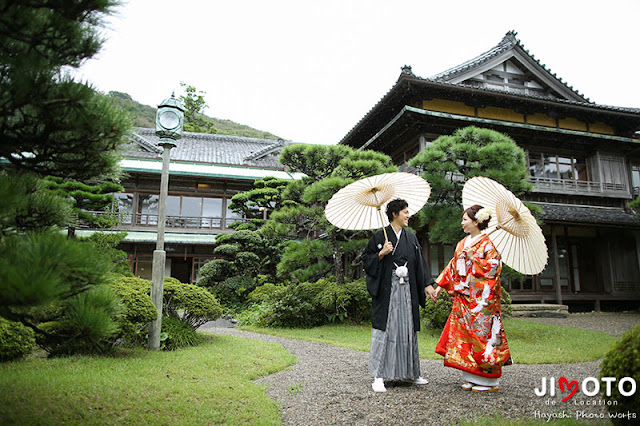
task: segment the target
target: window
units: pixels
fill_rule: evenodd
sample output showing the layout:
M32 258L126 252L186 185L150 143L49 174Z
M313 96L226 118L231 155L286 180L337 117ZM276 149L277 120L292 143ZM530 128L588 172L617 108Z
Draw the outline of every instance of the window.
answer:
M133 199L134 195L130 193L113 193L114 198L114 202L113 209L118 213L120 224L131 224L132 220L133 206Z
M538 177L552 179L589 181L585 158L569 156L553 155L546 153L529 153L529 172L532 177Z
M229 209L230 201L231 200L228 200L226 208L226 226L228 227L230 224L242 219L242 214L240 213L233 212L233 211Z
M569 284L568 250L565 241L560 237L558 237L558 261L559 269L558 273L561 286L568 288ZM545 268L539 276L541 290L551 290L555 288L554 284L556 272L555 269L555 263L551 258L550 260ZM554 255L551 252L550 257Z
M195 257L193 258L192 269L192 275L191 273L192 280L192 284L196 284L196 283L200 277L200 269L208 262L213 259L204 257L200 258L199 257Z
M166 213L168 226L176 227L217 228L222 226L224 198L194 197L170 195L167 199ZM157 225L159 196L154 194L138 194L138 223L142 225ZM234 213L227 209L227 225L244 217L240 214Z
M211 228L218 228L221 226L222 210L222 198L203 198L202 209L202 220L201 218L202 227Z
M157 225L158 207L159 199L159 195L147 194L139 194L138 212L139 214L139 223L143 225Z
M640 193L640 164L635 164L637 165L632 165L631 170L632 170L631 174L631 178L633 194L634 198L638 196Z

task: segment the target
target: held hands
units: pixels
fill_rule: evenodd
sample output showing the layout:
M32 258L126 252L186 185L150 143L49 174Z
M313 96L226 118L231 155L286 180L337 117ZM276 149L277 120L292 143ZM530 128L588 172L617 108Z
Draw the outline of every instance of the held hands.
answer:
M427 294L427 296L431 299L432 303L436 301L439 295L443 288L438 286L438 287L434 289L434 287L430 285L428 285L425 290Z

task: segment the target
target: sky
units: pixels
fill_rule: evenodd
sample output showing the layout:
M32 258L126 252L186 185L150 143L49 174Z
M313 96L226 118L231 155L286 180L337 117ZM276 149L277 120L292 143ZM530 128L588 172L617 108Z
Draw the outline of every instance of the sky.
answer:
M230 120L272 133L288 141L317 144L337 144L394 85L404 65L410 65L417 76L427 78L476 56L497 45L509 30L515 30L523 46L557 76L594 102L600 104L640 108L640 65L638 19L640 15L640 0L538 0L534 2L507 1L363 0L181 0L128 0L108 19L102 35L107 39L100 53L81 66L76 75L102 92L117 91L127 93L140 103L156 106L174 92L178 96L184 93L180 83L184 82L204 92L208 116Z

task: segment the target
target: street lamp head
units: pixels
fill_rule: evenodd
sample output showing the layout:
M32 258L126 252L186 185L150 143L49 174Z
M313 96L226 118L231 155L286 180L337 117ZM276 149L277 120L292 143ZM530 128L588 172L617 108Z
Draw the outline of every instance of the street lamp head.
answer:
M184 111L185 109L181 102L172 95L171 98L166 99L158 105L158 108L156 118L156 133L160 138L159 145L169 144L175 146L175 141L181 138L182 134L184 119Z

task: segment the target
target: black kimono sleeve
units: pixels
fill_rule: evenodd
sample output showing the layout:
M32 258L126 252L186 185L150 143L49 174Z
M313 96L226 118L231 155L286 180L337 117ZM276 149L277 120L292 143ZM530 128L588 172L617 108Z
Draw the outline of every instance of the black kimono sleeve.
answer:
M434 281L427 265L420 245L418 240L414 235L413 242L416 252L416 265L417 269L416 273L418 294L418 298L420 306L425 307L426 302L426 298L425 291L426 286L434 284Z
M366 275L367 290L372 297L376 297L382 280L382 271L383 263L380 261L378 256L383 244L384 240L380 231L371 237L363 253L363 264Z

